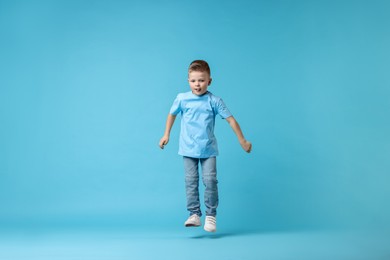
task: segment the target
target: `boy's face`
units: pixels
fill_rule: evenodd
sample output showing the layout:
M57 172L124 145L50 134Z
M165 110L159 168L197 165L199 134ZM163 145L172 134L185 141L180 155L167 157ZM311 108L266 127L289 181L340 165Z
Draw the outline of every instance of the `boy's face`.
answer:
M193 94L200 96L206 93L209 85L210 85L212 80L207 72L195 71L191 71L190 73L189 71L188 81Z

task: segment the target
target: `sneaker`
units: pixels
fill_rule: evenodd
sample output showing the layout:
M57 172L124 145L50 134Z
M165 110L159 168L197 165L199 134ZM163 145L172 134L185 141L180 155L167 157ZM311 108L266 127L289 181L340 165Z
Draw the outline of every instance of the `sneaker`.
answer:
M190 216L185 222L185 227L196 227L201 226L201 222L200 217L196 214L194 214Z
M210 232L215 232L216 230L216 218L212 216L206 216L205 224L204 226L204 230Z

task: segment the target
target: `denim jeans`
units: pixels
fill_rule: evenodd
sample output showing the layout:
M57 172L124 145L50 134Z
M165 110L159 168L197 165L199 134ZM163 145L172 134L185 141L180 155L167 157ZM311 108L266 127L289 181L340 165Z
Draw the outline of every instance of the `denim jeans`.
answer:
M216 157L204 158L200 158L183 157L184 161L185 177L186 190L187 204L187 208L191 215L196 214L199 216L203 216L200 208L199 191L199 162L202 168L202 177L203 183L205 187L204 196L204 201L206 208L206 216L216 216L216 210L219 202L218 195L216 163Z

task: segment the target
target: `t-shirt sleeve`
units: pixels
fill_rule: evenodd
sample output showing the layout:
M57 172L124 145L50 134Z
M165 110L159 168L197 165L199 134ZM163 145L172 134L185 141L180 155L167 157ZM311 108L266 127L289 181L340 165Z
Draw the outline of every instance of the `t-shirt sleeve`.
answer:
M178 115L176 114L180 113L181 109L180 103L181 103L179 95L178 95L174 101L170 109L170 112L169 113L173 115Z
M222 99L219 99L217 102L216 106L217 110L217 113L222 117L220 118L225 119L233 115L231 113L225 104Z

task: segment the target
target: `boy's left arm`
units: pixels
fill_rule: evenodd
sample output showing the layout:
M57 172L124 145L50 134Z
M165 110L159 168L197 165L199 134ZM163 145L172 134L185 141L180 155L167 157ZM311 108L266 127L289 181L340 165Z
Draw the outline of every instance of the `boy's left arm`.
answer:
M231 116L226 118L227 121L232 128L238 138L239 142L241 146L246 152L250 153L252 149L252 144L248 141L246 140L238 123L233 116Z

